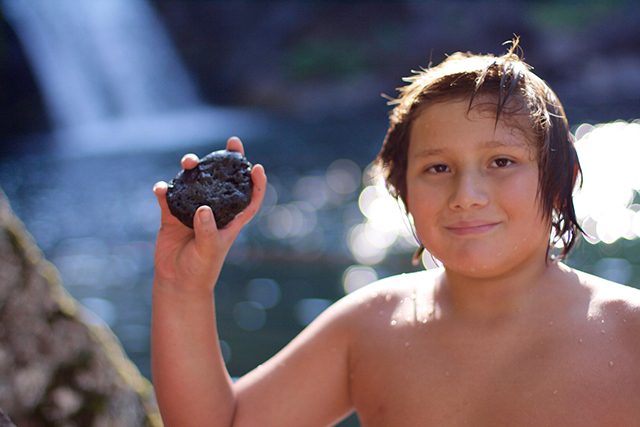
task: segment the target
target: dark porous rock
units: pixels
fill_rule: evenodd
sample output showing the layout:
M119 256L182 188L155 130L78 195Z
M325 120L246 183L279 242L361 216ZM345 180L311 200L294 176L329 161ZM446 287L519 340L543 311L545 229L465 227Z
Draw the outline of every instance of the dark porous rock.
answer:
M223 228L248 206L251 200L253 185L251 178L251 165L241 153L224 150L220 150L203 157L194 169L181 171L169 184L167 194L167 202L171 213L187 226L193 228L193 222L196 210L201 206L206 205L212 208L218 229Z
M86 427L110 426L129 427L160 427L162 423L149 380L145 379L124 352L117 338L107 326L85 321L85 309L65 291L57 269L45 259L21 221L14 214L4 194L0 189L0 405L16 426L43 427L69 426ZM8 421L0 417L0 426L11 426Z

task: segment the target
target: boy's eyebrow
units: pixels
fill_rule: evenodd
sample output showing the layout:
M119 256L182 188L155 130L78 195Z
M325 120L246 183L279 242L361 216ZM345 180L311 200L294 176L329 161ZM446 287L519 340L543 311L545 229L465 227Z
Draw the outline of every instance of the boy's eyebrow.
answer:
M513 140L510 139L506 140L489 140L482 143L482 145L486 148L509 147L520 147L529 148L529 146L526 142L518 140Z
M415 156L421 158L428 157L444 153L447 150L440 148L428 148L423 150L422 150L415 154Z
M526 142L517 141L513 140L488 140L481 143L481 148L487 149L503 147L518 147L530 149L530 148ZM420 151L415 154L416 157L421 158L433 156L442 154L446 152L446 148L438 148L426 148Z

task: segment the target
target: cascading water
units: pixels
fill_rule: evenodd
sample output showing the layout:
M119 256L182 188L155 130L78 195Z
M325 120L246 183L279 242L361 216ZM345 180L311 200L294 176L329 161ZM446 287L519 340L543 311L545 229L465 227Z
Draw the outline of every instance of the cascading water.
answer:
M150 314L146 301L151 293L146 285L152 281L153 245L159 222L159 210L151 189L154 182L171 179L179 167L178 157L163 150L205 152L222 148L227 137L236 134L247 143L263 141L264 122L261 114L204 105L153 9L146 0L0 0L4 16L18 36L39 86L54 128L52 138L44 135L45 144L30 144L24 155L0 157L0 183L15 211L30 231L45 254L57 267L70 294L98 316L90 322L99 318L111 327L144 375L150 376L148 321ZM40 142L40 135L32 137Z
M256 125L255 116L250 119L246 113L203 105L195 87L174 49L168 36L150 4L143 0L114 0L95 2L64 0L54 2L15 0L0 0L3 11L20 39L41 89L50 116L55 127L54 134L60 151L64 154L94 153L136 149L146 149L204 142L228 136L239 131L251 131L249 123Z

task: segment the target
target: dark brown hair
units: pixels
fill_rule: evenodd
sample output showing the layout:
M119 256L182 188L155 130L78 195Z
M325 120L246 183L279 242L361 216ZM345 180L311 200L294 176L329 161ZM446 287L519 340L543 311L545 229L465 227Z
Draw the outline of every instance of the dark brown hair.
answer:
M474 101L482 97L484 106L488 99L493 101L497 121L524 114L529 117L530 129L523 130L531 141L539 170L538 197L541 202L542 214L551 224L550 241L561 248L560 257L565 257L573 246L581 229L577 222L572 196L576 182L581 175L581 170L567 120L562 105L547 83L538 77L516 52L518 42L516 38L507 53L498 57L457 52L438 65L416 72L410 77L403 79L409 83L400 89L400 96L388 103L395 106L390 115L390 125L381 151L375 163L383 168L387 186L393 196L401 199L407 208L406 169L411 128L413 122L426 106L441 102L464 99L469 99L469 111L474 105Z

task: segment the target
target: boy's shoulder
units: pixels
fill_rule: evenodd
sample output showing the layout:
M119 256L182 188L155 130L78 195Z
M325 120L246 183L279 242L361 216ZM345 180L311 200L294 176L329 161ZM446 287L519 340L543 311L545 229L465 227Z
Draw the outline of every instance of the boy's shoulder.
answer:
M408 273L404 273L383 278L361 288L348 296L359 301L359 300L367 296L378 296L382 295L386 301L407 298L418 293L422 294L432 292L436 280L442 273L443 269L432 269Z
M622 318L630 326L635 325L640 333L640 289L618 283L587 273L577 270L572 270L577 276L580 284L590 292L589 312L590 317L595 317L602 318L612 316L616 316Z
M640 289L614 282L579 270L573 270L577 276L582 286L590 290L592 297L592 301L597 304L608 304L615 303L627 305L630 308L634 307L640 310Z
M403 320L402 325L412 324L418 319L422 301L429 301L433 299L433 291L436 280L443 271L439 269L400 274L381 279L358 289L347 295L331 307L336 318L340 318L342 323L358 330L362 328L369 329L377 325L381 327L395 324L393 320L401 316Z

